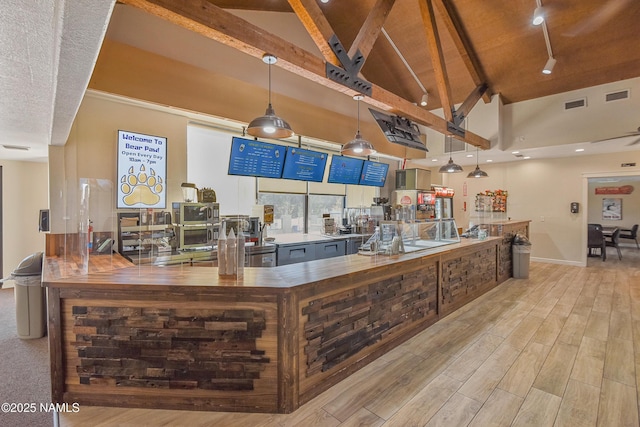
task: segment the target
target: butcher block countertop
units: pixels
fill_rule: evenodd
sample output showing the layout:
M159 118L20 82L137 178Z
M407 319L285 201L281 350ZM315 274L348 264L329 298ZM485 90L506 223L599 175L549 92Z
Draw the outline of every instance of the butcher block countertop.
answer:
M166 286L179 287L231 288L235 291L243 289L285 290L290 288L369 270L374 270L394 264L414 260L418 262L422 259L464 249L476 245L495 245L500 238L490 237L483 241L475 239L464 239L459 243L393 256L379 255L375 256L351 255L276 267L245 267L243 279L237 280L218 277L217 267L194 267L183 265L161 267L142 265L135 266L118 254L91 256L89 260L89 274L83 274L77 260L57 257L46 257L43 281L45 286L59 288L85 286L91 287L98 286L102 289L123 289L144 286L148 289L166 290Z

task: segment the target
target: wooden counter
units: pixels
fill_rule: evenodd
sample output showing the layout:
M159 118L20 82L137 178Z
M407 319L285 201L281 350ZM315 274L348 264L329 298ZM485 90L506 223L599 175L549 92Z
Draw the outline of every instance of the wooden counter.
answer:
M169 267L134 266L64 278L44 272L48 295L50 352L53 402L87 405L223 411L289 413L355 371L503 281L499 276L503 238L491 237L483 241L465 240L458 244L393 257L353 255L273 268L245 268L244 280L218 279L216 267ZM47 270L55 271L55 261L47 262Z

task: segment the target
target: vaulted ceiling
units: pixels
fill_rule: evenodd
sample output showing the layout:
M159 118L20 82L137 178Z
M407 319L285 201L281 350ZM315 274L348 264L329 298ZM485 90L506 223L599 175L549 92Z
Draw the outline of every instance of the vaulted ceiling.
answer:
M388 15L380 23L389 37L378 35L361 71L367 80L412 102L420 100L423 91L393 48L394 44L430 95L429 108L438 108L442 105L432 56L428 44L430 38L420 6L431 2L453 103L462 103L477 84L452 35L456 33L468 41L467 52L481 77L485 77L490 93L499 93L506 104L634 77L640 76L640 48L636 28L640 20L640 0L543 0L550 43L557 64L552 75L543 75L541 71L548 59L542 27L532 25L531 21L537 0L401 0L393 1L371 0L331 0L327 3L299 0L247 0L242 2L229 0L207 0L212 4L225 9L264 10L289 12L314 5L318 6L332 29L345 47L349 49L369 15L379 9L390 8Z
M493 94L500 94L504 103L516 102L633 77L640 75L640 49L628 47L637 44L634 28L640 17L640 2L636 0L561 0L544 3L547 30L531 24L535 1L516 0L507 2L495 0L331 0L325 3L314 0L233 1L223 0L193 0L176 3L168 0L120 0L125 3L253 56L271 53L280 58L279 65L295 73L339 91L355 94L370 83L372 88L366 101L374 107L394 113L443 133L455 132L457 126L480 98L487 102ZM315 43L320 55L304 50L294 43L255 27L228 12L233 9L292 12L298 17ZM482 148L489 148L487 139L468 131L458 139ZM443 108L444 119L416 106L425 90L429 93L429 110ZM330 79L327 63L337 67L343 83L359 82L347 88ZM558 61L551 75L540 73L550 54ZM550 52L545 42L545 36L549 39Z
M636 28L640 18L640 0L541 0L545 9L549 43L557 62L551 75L543 75L541 71L548 57L543 28L530 24L537 0L330 0L326 3L316 0L186 0L178 2L167 0L118 0L128 5L255 57L269 51L280 58L277 65L331 89L349 94L358 92L326 79L326 63L345 68L326 43L333 34L341 43L349 59L353 58L358 47L363 59L359 77L372 84L372 94L365 100L377 109L398 114L443 133L449 132L448 122L496 94L507 104L640 76L640 54ZM0 77L3 99L0 129L17 144L60 143L64 138L55 129L68 129L98 53L97 48L111 14L110 1L101 9L89 9L68 3L63 11L57 9L55 0L49 0L44 8L24 7L17 1L11 12L0 18L10 34L5 34L4 75ZM238 18L234 12L239 9L247 11L284 12L294 14L304 26L315 44L315 49L305 49ZM45 89L39 89L32 73L21 73L16 64L32 70L45 59L54 72ZM31 105L39 105L40 117L49 122L41 129L12 119ZM21 22L58 22L52 32L18 31ZM486 149L489 141L468 131L463 140ZM424 108L415 105L423 95L423 88L429 92L429 105ZM89 37L72 37L85 27L98 29ZM430 111L444 107L444 119ZM65 113L61 119L55 116L63 105ZM476 91L480 85L486 85L486 92ZM66 51L73 55L72 60L65 60ZM51 52L58 52L58 56L51 59Z

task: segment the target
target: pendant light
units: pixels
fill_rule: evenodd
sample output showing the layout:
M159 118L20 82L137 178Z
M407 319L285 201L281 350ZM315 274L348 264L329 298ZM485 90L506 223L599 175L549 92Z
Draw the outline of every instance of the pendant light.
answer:
M360 107L359 109L360 102L363 98L363 95L355 95L353 99L357 100L358 109L357 118L357 132L354 139L349 142L343 146L341 150L341 154L346 155L364 156L368 156L376 153L377 152L373 146L370 142L362 138L359 127L360 117Z
M265 53L261 59L269 66L269 102L265 114L251 121L247 129L248 134L256 137L271 138L286 138L294 134L289 124L283 119L276 115L271 103L271 65L277 63L277 58L273 55Z
M445 137L449 144L449 150L450 158L447 164L443 165L439 170L440 173L458 173L463 171L463 168L459 165L453 162L451 155L451 138L453 138L449 135L446 135Z
M477 164L475 170L469 173L467 177L470 178L484 178L488 177L488 174L479 168L478 157L478 148L476 148L477 154L476 152Z

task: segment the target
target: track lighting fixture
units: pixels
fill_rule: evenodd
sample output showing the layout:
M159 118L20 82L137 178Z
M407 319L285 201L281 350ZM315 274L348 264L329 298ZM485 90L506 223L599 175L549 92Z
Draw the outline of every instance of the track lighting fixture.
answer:
M542 71L543 74L547 75L551 74L557 60L554 57L549 38L548 30L544 16L543 8L540 0L536 0L537 6L534 13L534 19L533 21L534 25L541 25L542 27L544 37L548 55L548 59Z
M428 94L426 91L422 96L420 103L421 106L427 106L428 102Z
M544 74L551 74L556 62L555 58L554 58L550 56L547 61L542 72Z
M543 7L539 5L534 11L534 13L532 23L537 26L542 24L545 20L545 16Z
M261 116L251 121L247 129L247 133L252 136L268 138L285 138L293 135L293 131L288 123L283 119L276 115L271 103L271 65L277 63L277 58L273 55L265 53L261 59L269 66L269 102L264 116Z

